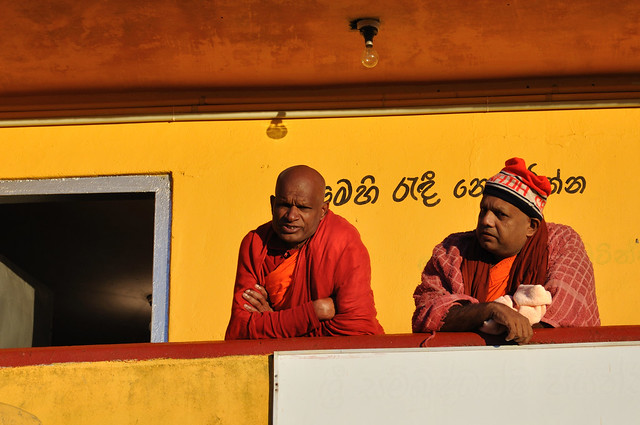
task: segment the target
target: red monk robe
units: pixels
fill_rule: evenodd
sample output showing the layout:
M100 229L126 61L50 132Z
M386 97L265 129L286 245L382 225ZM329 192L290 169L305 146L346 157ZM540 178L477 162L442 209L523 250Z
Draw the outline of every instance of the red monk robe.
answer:
M241 244L239 256L231 317L224 339L248 339L308 336L322 336L382 334L383 330L376 318L376 311L370 283L371 276L369 255L356 229L342 217L328 211L315 233L300 249L291 285L291 308L262 313L246 311L243 306L246 302L242 295L246 289L253 289L256 283L265 286L265 270L263 264L267 255L267 242L276 237L270 221L245 236ZM336 315L330 320L318 321L311 301L327 297L333 298Z

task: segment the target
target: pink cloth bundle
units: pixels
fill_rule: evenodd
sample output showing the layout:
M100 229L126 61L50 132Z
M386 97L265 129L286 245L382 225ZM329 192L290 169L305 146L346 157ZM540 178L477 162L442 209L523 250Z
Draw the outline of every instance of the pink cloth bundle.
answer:
M545 289L542 285L537 284L535 285L520 285L513 296L505 295L493 301L509 306L527 318L531 325L539 323L546 312L547 305L551 304L552 298L551 293ZM491 319L483 323L479 330L487 334L498 335L506 331L505 327Z

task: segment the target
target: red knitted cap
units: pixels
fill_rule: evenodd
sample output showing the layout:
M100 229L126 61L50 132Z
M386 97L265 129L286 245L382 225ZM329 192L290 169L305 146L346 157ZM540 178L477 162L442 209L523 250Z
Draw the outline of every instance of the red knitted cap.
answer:
M539 176L528 170L526 166L525 161L521 158L514 157L505 162L505 167L501 170L517 176L528 186L539 194L544 196L545 198L549 196L551 192L551 185L547 177L543 176Z
M490 178L485 184L484 194L498 197L516 206L526 214L532 217L543 218L542 211L551 192L551 186L549 180L544 176L539 176L528 170L523 159L519 158L511 158L505 162L505 166L500 173Z

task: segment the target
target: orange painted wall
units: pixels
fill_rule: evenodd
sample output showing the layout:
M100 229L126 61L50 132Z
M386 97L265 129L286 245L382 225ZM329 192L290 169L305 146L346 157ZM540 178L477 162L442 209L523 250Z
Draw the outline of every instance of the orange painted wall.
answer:
M278 172L291 164L306 163L320 170L336 195L346 178L356 190L366 175L373 176L380 195L376 203L356 204L353 196L344 205L330 207L357 226L372 257L373 287L381 323L389 333L409 332L413 303L411 295L434 245L450 233L474 227L479 199L468 194L458 199L452 194L457 183L497 173L506 158L517 155L537 164L535 172L554 176L559 172L565 186L561 194L551 196L546 211L547 219L572 225L582 236L594 263L603 325L639 324L640 314L630 300L640 296L640 228L636 217L640 196L635 173L640 132L640 109L612 109L352 118L284 120L289 133L281 140L267 137L268 120L100 125L0 129L3 154L0 160L0 178L8 179L155 173L171 173L173 180L173 206L170 277L171 281L169 341L221 340L228 320L238 247L244 233L269 219L269 198ZM428 196L438 205L426 207L417 191L396 203L393 196L403 178L419 177L430 170L436 175ZM567 178L582 176L587 184L583 193L568 193Z

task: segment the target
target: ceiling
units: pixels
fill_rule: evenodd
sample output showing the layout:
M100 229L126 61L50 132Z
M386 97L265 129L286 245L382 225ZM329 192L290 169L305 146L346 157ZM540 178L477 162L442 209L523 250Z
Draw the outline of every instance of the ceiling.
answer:
M177 111L189 112L406 106L478 102L478 98L489 98L493 101L542 101L572 99L640 98L640 2L616 0L501 0L367 0L310 0L306 1L272 0L135 0L23 0L4 3L0 26L0 118ZM350 21L363 17L380 18L381 28L374 42L381 59L377 67L368 70L358 62L365 43L358 32L350 29Z

